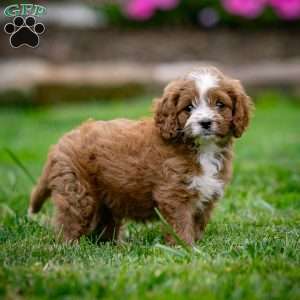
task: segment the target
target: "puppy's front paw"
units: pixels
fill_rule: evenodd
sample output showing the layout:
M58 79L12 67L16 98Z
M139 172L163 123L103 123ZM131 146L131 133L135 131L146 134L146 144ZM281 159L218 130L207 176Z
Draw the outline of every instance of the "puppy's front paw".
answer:
M165 237L165 243L170 246L174 246L179 244L178 243L174 237L170 234L166 234ZM183 243L188 245L189 246L193 246L195 243L194 238L191 236L179 237L178 235L178 237Z

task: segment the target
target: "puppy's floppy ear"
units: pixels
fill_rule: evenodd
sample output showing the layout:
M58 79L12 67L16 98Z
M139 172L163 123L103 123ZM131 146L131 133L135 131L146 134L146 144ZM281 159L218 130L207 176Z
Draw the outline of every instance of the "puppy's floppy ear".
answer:
M177 116L177 111L176 106L180 97L179 93L172 89L172 83L165 88L164 93L162 97L154 100L154 118L156 126L159 128L162 137L167 140L176 138L179 133L179 126Z
M249 123L253 106L252 100L251 99L245 92L243 87L240 82L241 81L236 80L232 80L231 83L231 88L230 95L233 101L233 110L232 127L233 135L237 138L241 136L247 127Z

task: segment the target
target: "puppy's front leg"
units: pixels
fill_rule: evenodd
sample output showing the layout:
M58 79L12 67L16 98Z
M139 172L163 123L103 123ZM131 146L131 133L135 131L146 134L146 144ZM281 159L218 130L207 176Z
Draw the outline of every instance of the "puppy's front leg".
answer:
M193 245L195 241L195 230L194 232L195 227L192 207L187 203L180 203L176 205L176 203L160 203L158 206L161 213L166 220L173 228L176 233L179 237L181 239L190 245ZM169 233L165 238L167 243L172 245L176 244L174 239Z
M203 208L203 210L198 212L195 216L194 229L195 227L195 237L196 241L201 240L205 229L210 219L212 211L215 205L215 203L213 202L208 202Z

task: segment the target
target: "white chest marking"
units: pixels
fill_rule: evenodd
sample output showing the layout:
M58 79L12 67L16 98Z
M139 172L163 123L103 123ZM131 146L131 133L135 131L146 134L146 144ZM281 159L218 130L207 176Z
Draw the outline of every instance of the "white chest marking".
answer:
M204 207L205 203L223 196L224 187L224 183L218 178L218 174L222 168L223 164L223 158L219 148L215 145L208 145L203 147L203 150L199 153L198 160L201 167L202 173L200 176L196 176L192 177L191 182L189 187L199 192L199 198L196 203L196 207L202 210Z

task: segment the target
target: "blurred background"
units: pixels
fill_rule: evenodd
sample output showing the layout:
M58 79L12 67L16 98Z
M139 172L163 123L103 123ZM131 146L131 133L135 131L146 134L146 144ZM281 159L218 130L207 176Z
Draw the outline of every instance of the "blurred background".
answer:
M59 102L94 101L105 101L149 95L157 95L165 83L181 75L192 68L204 64L213 64L233 76L240 78L247 88L253 93L268 89L284 91L297 96L300 92L300 0L126 0L114 1L97 0L93 1L23 1L23 3L41 4L47 8L47 14L38 18L46 27L45 33L40 36L40 44L38 48L32 49L26 46L14 49L10 46L9 35L0 30L0 105L54 104ZM1 1L1 28L13 20L3 14L4 8L16 1Z

